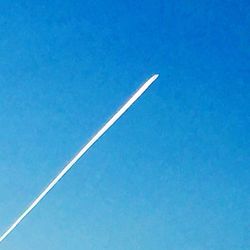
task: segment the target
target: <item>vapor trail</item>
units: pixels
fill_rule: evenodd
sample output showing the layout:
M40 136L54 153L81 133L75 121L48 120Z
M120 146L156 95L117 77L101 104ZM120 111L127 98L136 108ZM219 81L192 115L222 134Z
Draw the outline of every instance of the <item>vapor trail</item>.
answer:
M155 74L141 86L129 100L116 112L113 116L90 140L73 158L64 168L51 182L45 189L32 203L19 217L7 230L0 238L0 242L2 242L17 226L38 204L47 194L57 183L73 166L88 150L118 119L127 111L130 107L146 90L157 78L160 75L156 74Z

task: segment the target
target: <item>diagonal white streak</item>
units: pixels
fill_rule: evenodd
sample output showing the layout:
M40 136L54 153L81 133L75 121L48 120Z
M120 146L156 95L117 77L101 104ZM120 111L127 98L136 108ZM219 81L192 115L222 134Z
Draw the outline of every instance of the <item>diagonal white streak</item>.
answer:
M90 148L116 121L127 111L130 107L146 90L157 78L160 75L156 74L155 74L141 86L129 100L116 112L113 116L90 140L73 158L64 168L51 182L45 189L32 203L18 218L7 230L8 231L4 232L0 238L0 242L2 242L17 226L38 204L47 194L57 183L73 166Z

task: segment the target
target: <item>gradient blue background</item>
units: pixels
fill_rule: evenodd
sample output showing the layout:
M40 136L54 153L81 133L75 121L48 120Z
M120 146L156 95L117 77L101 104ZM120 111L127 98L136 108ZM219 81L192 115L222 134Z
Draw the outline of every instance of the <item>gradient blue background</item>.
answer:
M157 1L111 1L6 1L0 2L0 233L5 230L68 161L140 84L154 73L159 73L160 77L150 89L108 133L87 153L46 198L0 246L1 250L69 250L73 249L148 250L158 249L185 250L250 250L250 199L249 144L250 54L249 39L250 5L248 1Z

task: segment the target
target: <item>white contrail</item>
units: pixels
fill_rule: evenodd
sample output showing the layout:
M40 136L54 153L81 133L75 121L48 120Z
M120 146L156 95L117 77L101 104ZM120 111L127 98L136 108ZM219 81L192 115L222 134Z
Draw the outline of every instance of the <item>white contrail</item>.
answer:
M57 183L72 167L100 137L119 119L130 107L146 90L157 78L160 75L156 74L155 74L141 86L129 100L116 112L113 116L90 140L76 155L64 168L51 182L45 189L33 202L19 217L7 230L0 238L0 242L2 242L15 228L31 211L46 195Z

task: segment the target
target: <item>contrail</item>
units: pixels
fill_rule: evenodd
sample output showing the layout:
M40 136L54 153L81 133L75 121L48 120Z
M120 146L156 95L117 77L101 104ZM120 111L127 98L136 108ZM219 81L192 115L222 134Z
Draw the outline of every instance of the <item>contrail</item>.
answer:
M113 116L89 141L73 158L63 169L51 182L45 189L32 203L18 218L7 230L0 238L0 242L2 242L17 226L38 204L66 173L70 170L77 161L89 150L96 141L98 141L101 136L120 118L130 107L146 90L158 77L160 75L156 74L155 74L143 84L125 104L116 112Z

